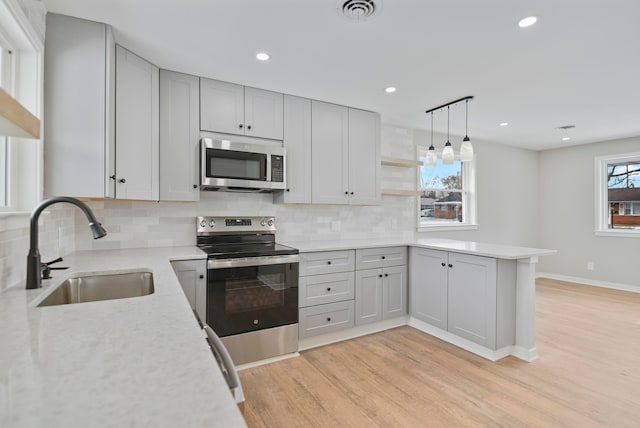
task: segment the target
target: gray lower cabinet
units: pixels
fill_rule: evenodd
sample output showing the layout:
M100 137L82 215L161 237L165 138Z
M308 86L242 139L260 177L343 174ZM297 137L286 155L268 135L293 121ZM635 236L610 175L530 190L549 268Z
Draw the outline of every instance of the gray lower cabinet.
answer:
M318 335L339 331L354 326L354 300L345 301L308 307L300 309L299 318L299 338L306 338Z
M382 247L384 248L361 249L356 250L355 295L355 325L360 325L405 315L407 311L407 270L406 261L407 247ZM373 270L369 267L378 267Z
M301 254L299 286L299 339L337 331L354 326L354 266L355 254L354 250L345 250L343 251L330 251Z
M172 261L171 264L181 286L192 309L195 310L202 322L206 322L206 289L207 285L206 274L207 271L206 260L192 260Z
M516 261L427 249L412 248L411 257L411 316L490 349L498 349L515 343L515 295Z

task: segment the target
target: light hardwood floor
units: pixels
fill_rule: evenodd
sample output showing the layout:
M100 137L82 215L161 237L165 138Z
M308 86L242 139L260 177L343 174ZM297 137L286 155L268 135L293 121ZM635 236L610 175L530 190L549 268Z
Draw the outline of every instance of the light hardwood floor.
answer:
M240 376L246 394L245 417L249 427L454 427L476 426L551 427L640 427L640 294L577 285L546 279L537 279L536 340L540 358L529 364L511 356L493 363L407 326L302 352L299 357L241 371Z

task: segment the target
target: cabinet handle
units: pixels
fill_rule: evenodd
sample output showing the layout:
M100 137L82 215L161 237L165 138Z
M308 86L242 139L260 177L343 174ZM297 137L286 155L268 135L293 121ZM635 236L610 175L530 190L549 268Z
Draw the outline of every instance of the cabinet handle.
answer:
M381 259L384 260L385 258L385 256L381 256Z
M327 319L327 322L331 322L331 317L327 317L326 321Z
M115 174L108 177L112 180L115 180L116 179L116 175Z
M241 129L243 128L243 124L240 124L238 125L240 130Z
M384 276L381 274L379 274L379 277L381 278Z
M199 275L200 280L201 279L204 279L204 275Z
M328 263L326 264L329 264L330 266L331 262L330 260L326 262Z
M331 290L331 288L329 287L327 287L327 291L330 292Z
M247 128L247 130L251 130L252 126L251 128L251 125L248 125Z
M119 182L124 184L125 182L126 184L126 179L124 178L120 178L122 179L118 180Z
M345 195L348 195L348 191L345 191Z
M441 263L442 267L446 267L446 263L443 262Z
M193 189L197 189L199 187L195 184L193 184Z
M448 264L448 267L451 268L454 266L452 264Z
M290 192L290 189L288 188L285 190L288 192Z
M388 274L386 273L383 275L386 277L388 277Z
M354 195L354 192L350 192L351 195Z

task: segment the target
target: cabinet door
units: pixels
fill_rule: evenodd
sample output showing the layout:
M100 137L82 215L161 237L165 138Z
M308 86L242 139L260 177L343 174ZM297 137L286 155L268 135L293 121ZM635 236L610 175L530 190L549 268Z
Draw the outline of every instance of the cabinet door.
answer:
M192 309L196 311L200 319L204 324L206 320L206 260L186 260L184 261L173 261L171 264L175 272L179 282Z
M200 195L199 186L199 77L165 70L160 70L160 199L176 201L198 201Z
M462 254L450 253L449 258L449 279L448 302L448 328L450 332L492 349L496 349L496 259L492 258Z
M200 124L201 130L208 131L244 135L244 86L210 79L200 78Z
M275 92L263 90L255 88L244 87L244 113L245 135L279 140L283 140L283 94Z
M447 270L448 256L447 252L420 248L411 248L410 266L411 308L411 316L445 330L447 329Z
M382 292L383 274L382 269L370 269L355 271L355 324L359 325L378 321L382 319Z
M287 187L285 191L274 193L275 202L294 203L311 203L311 164L312 160L311 147L311 100L293 96L284 95L284 126L283 143L286 150L286 179Z
M381 198L380 183L380 116L376 113L349 108L349 130L348 143L349 174L348 183L350 204L367 205L379 204Z
M341 106L312 100L312 204L347 204L349 200L348 179L349 158L348 147L348 108Z
M111 114L113 79L113 41L110 35L110 28L104 24L47 12L46 21L47 32L45 43L44 66L44 145L44 174L43 183L45 196L65 195L102 198L113 197L114 182L108 178L111 172L107 168L109 161L105 156L113 152L113 130L109 127L114 123Z
M157 67L118 45L116 51L116 197L120 199L151 200L159 200L159 71Z
M406 277L407 269L406 265L386 268L383 269L382 308L382 319L388 319L400 316L406 315L407 311L407 284Z

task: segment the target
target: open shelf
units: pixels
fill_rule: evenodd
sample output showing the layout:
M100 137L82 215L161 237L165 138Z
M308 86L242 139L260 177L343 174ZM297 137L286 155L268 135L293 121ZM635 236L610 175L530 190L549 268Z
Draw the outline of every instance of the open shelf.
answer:
M32 114L17 101L3 90L0 88L0 135L5 136L28 138L39 138L40 130L40 120Z
M402 167L410 168L411 167L421 166L423 163L420 161L405 159L385 157L381 158L381 164L384 165Z
M418 190L414 190L394 189L382 189L381 193L383 194L381 195L398 196L420 196L423 192Z

